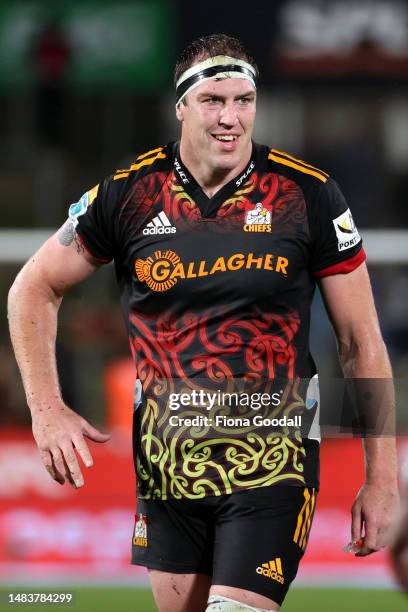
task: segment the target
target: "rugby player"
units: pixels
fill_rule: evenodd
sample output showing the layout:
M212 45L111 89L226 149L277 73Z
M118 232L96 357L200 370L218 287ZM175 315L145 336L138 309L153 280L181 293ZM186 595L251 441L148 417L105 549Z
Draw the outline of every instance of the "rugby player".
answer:
M33 432L45 466L55 480L79 487L85 484L76 452L88 468L93 462L85 437L101 443L109 439L63 403L58 384L54 350L58 311L64 292L104 264L114 259L138 379L144 390L134 412L134 447L138 492L138 506L133 535L133 562L148 567L154 596L160 612L278 610L294 577L307 544L318 490L318 440L279 432L263 437L253 428L248 434L224 430L218 436L186 426L170 427L165 397L181 382L188 388L230 389L235 379L255 386L281 379L313 378L317 373L308 345L310 303L318 282L338 341L340 358L346 377L391 378L391 373L375 310L360 237L346 202L334 180L325 172L290 155L252 141L256 107L258 69L239 41L222 34L197 39L181 54L175 70L176 114L181 126L181 140L140 154L129 168L118 170L70 207L68 222L24 265L9 294L9 311L11 334L32 415ZM366 478L352 508L352 540L365 539L357 554L364 556L384 547L397 494L395 445L393 439L365 439ZM293 406L286 397L285 411Z

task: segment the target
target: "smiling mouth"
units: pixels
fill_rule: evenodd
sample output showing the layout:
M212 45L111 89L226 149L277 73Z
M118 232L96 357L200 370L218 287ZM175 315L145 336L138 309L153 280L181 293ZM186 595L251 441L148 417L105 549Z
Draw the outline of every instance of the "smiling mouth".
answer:
M234 135L226 135L212 134L213 137L217 140L223 142L229 142L236 141L239 137L240 136Z

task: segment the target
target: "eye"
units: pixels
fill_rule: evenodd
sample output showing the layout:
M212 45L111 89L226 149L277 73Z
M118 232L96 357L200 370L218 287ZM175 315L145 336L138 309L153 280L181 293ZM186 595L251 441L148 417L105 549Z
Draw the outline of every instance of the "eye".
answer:
M219 98L215 96L210 96L212 97L204 98L203 102L210 105L214 105L220 102L220 98Z
M242 97L240 98L239 99L239 103L242 105L247 105L251 103L252 102L252 98L248 97Z

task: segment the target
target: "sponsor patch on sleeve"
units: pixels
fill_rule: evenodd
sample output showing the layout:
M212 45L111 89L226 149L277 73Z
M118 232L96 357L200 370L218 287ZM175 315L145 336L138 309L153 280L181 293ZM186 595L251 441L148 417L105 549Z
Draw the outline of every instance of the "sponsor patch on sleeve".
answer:
M338 250L341 251L351 248L357 244L361 239L361 238L356 227L351 213L349 209L344 212L333 220L333 224L335 229L338 242Z
M82 196L79 201L73 204L69 208L69 217L75 229L78 223L78 218L85 213L88 207L92 204L96 197L98 192L99 185L97 185Z

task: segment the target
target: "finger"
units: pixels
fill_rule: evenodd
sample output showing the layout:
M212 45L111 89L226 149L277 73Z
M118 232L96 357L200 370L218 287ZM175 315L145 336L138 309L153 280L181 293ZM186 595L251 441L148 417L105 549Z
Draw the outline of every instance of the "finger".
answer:
M100 442L101 443L106 442L111 438L110 434L100 432L100 431L85 421L83 425L82 431L85 436L96 442Z
M356 541L360 539L362 535L362 525L361 508L359 504L354 504L352 508L351 536L352 542Z
M392 537L392 525L387 524L382 527L378 529L376 546L378 550L379 549L386 548L390 544Z
M379 550L378 543L378 528L374 521L366 518L364 522L365 532L364 539L364 543L360 550L356 554L357 557L366 556L378 550Z
M90 451L87 444L82 435L78 434L72 437L73 443L81 458L86 467L93 467L93 459Z
M373 549L366 547L363 546L355 555L357 557L364 557L370 555L375 552L377 551L377 549Z
M54 447L50 449L50 453L52 458L52 464L53 468L57 474L58 474L60 479L62 479L65 483L65 477L64 479L65 471L65 467L61 454L60 450L58 447Z
M53 464L52 457L49 451L40 451L42 461L45 468L52 478L60 484L63 485L65 481L63 475L58 472Z
M62 458L64 465L65 472L65 476L67 480L74 489L76 489L78 488L71 474L68 466L62 453Z
M65 483L65 478L75 489L76 487L65 461L62 452L59 448L53 449L52 460L53 468L56 473L60 475ZM58 463L58 468L56 467L56 463Z
M68 472L71 476L76 487L78 488L84 486L84 481L82 473L79 464L78 460L73 448L72 443L66 443L61 446L61 451L65 465L65 469L68 468Z

